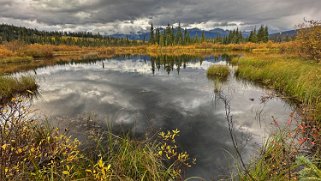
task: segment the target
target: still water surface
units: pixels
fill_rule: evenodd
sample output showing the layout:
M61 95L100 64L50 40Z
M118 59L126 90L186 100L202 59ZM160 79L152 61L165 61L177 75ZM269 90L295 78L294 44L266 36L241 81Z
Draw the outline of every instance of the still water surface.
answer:
M178 142L179 146L197 159L197 164L186 172L186 176L199 176L208 179L228 175L234 165L232 156L234 152L226 121L224 104L215 95L214 90L217 85L206 77L206 69L213 64L226 64L227 56L199 58L191 56L172 57L126 56L88 63L59 65L37 69L37 82L40 86L41 97L34 101L34 108L44 115L53 120L59 117L76 117L85 113L95 113L102 125L111 123L116 127L124 127L139 135L144 133L151 128L155 130L165 130L178 128L181 132ZM221 87L224 95L229 99L234 122L236 138L241 146L241 151L246 161L254 157L255 151L273 128L271 116L283 122L294 109L279 98L273 98L262 104L261 97L269 95L271 92L263 88L236 79L232 74ZM68 122L59 122L60 127L68 126Z

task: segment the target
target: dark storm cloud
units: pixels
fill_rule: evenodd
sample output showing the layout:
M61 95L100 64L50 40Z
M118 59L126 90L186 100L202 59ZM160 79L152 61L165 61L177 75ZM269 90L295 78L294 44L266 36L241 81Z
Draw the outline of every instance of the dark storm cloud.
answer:
M20 25L26 25L43 29L48 29L76 31L81 30L87 31L122 32L129 32L147 29L149 23L152 22L157 26L180 21L187 27L197 27L206 29L210 29L216 27L232 27L239 26L244 29L260 24L269 24L274 30L292 29L294 26L302 21L304 17L316 19L321 19L321 13L319 9L321 6L321 0L268 0L196 0L126 0L33 0L0 0L0 21L7 23L14 23Z

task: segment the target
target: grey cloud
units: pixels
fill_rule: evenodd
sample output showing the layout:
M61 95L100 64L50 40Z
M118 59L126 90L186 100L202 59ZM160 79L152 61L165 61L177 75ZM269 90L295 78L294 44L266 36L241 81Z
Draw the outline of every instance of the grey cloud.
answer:
M316 19L321 19L321 13L319 9L321 6L321 0L285 0L281 1L277 0L200 0L196 1L192 0L129 0L131 1L120 0L116 1L112 0L23 0L0 0L0 20L5 19L4 23L16 22L21 21L21 24L30 24L36 28L45 29L49 27L65 30L103 31L107 33L116 32L127 32L147 30L146 24L153 22L156 26L165 25L168 23L176 23L180 21L188 27L193 26L207 28L235 26L239 26L244 29L260 24L268 24L276 30L292 29L295 25L301 23L304 17Z

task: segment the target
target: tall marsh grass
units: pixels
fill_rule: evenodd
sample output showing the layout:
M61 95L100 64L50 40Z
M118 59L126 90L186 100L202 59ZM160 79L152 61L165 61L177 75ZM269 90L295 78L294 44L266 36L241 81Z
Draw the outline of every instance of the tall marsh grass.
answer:
M17 94L25 94L35 91L38 87L36 83L35 78L31 76L23 76L16 78L17 77L4 76L0 76L0 101L1 103L9 99L10 99Z
M295 57L291 56L256 54L258 55L250 55L239 59L235 59L231 62L238 65L238 68L236 74L239 77L258 82L270 87L307 105L312 106L315 111L315 118L321 120L320 114L321 112L321 65L312 61L308 61Z
M260 156L255 159L250 165L249 173L257 180L321 180L320 169L321 128L320 130L321 112L321 65L312 60L308 61L294 56L284 55L277 55L258 54L254 55L250 55L237 59L232 59L232 64L239 66L235 74L239 77L254 81L274 89L281 93L302 103L303 103L302 116L302 122L296 121L294 128L290 125L293 121L292 116L288 119L286 128L280 128L277 120L273 120L278 129L276 133L270 137L266 144L262 148ZM246 180L250 179L242 172L240 180Z
M225 65L213 65L209 67L207 71L207 77L212 78L216 78L222 80L227 79L228 76L230 72L229 69L229 67Z

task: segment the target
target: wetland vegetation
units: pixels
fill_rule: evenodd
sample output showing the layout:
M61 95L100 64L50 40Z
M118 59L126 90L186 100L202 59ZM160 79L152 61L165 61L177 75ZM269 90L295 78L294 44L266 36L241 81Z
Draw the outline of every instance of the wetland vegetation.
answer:
M221 79L226 79L228 76L230 72L228 66L222 65L213 65L209 67L207 71L207 76L210 77Z
M0 46L0 96L1 100L0 115L1 140L0 145L0 179L9 180L87 180L176 180L185 179L185 169L194 165L193 157L177 145L178 134L185 134L172 127L167 131L137 138L129 133L122 135L118 135L111 131L102 129L95 122L88 118L86 122L87 135L93 144L83 148L83 143L65 130L60 130L40 119L34 117L29 100L23 95L34 94L39 86L36 78L41 70L37 68L63 64L71 66L76 62L93 62L93 65L102 64L103 69L113 66L130 69L133 64L129 60L129 65L96 61L117 56L136 55L148 55L149 67L155 77L158 72L161 76L158 81L163 81L162 68L168 75L176 69L179 76L186 67L197 65L188 63L193 61L201 65L203 61L213 63L206 67L206 72L195 72L187 68L185 73L191 72L190 77L201 75L226 79L230 72L228 66L214 64L223 59L234 66L237 79L247 80L274 90L286 100L294 101L297 106L296 112L302 117L298 119L293 112L284 116L288 118L282 127L282 120L272 117L271 121L275 127L274 131L260 148L255 159L250 160L244 165L236 159L239 170L231 174L233 179L248 180L275 180L320 179L321 117L321 103L320 27L320 23L316 21L309 21L298 34L296 40L288 42L279 42L266 41L266 34L263 27L259 40L255 38L253 29L251 39L246 41L242 39L237 40L238 30L231 32L231 36L221 40L207 40L202 38L184 43L188 38L178 33L176 38L167 39L174 32L167 28L163 35L159 34L148 42L131 42L125 39L104 39L100 36L90 35L82 36L81 41L76 41L82 34L57 34L37 31L33 39L25 37L24 41L18 40L18 36L6 36L6 40ZM126 80L117 72L106 74L114 81L114 86L125 95L129 93L116 86L119 80ZM148 94L155 87L170 90L150 81L149 86L141 92ZM188 89L178 89L178 92L196 92L190 87L174 82ZM190 82L203 82L199 85L205 87L204 79L189 79ZM189 109L177 119L193 113ZM136 90L129 81L127 90ZM32 76L15 72L33 72ZM144 71L132 66L133 72ZM152 111L163 108L150 106ZM140 80L131 79L132 82L141 83ZM175 104L185 104L177 99ZM263 97L261 101L266 101L270 97ZM179 79L173 75L173 80ZM215 91L215 96L221 88ZM223 53L225 56L216 56ZM215 62L204 61L209 59ZM169 84L173 88L175 84ZM75 99L69 99L75 103ZM227 56L231 54L238 56Z

